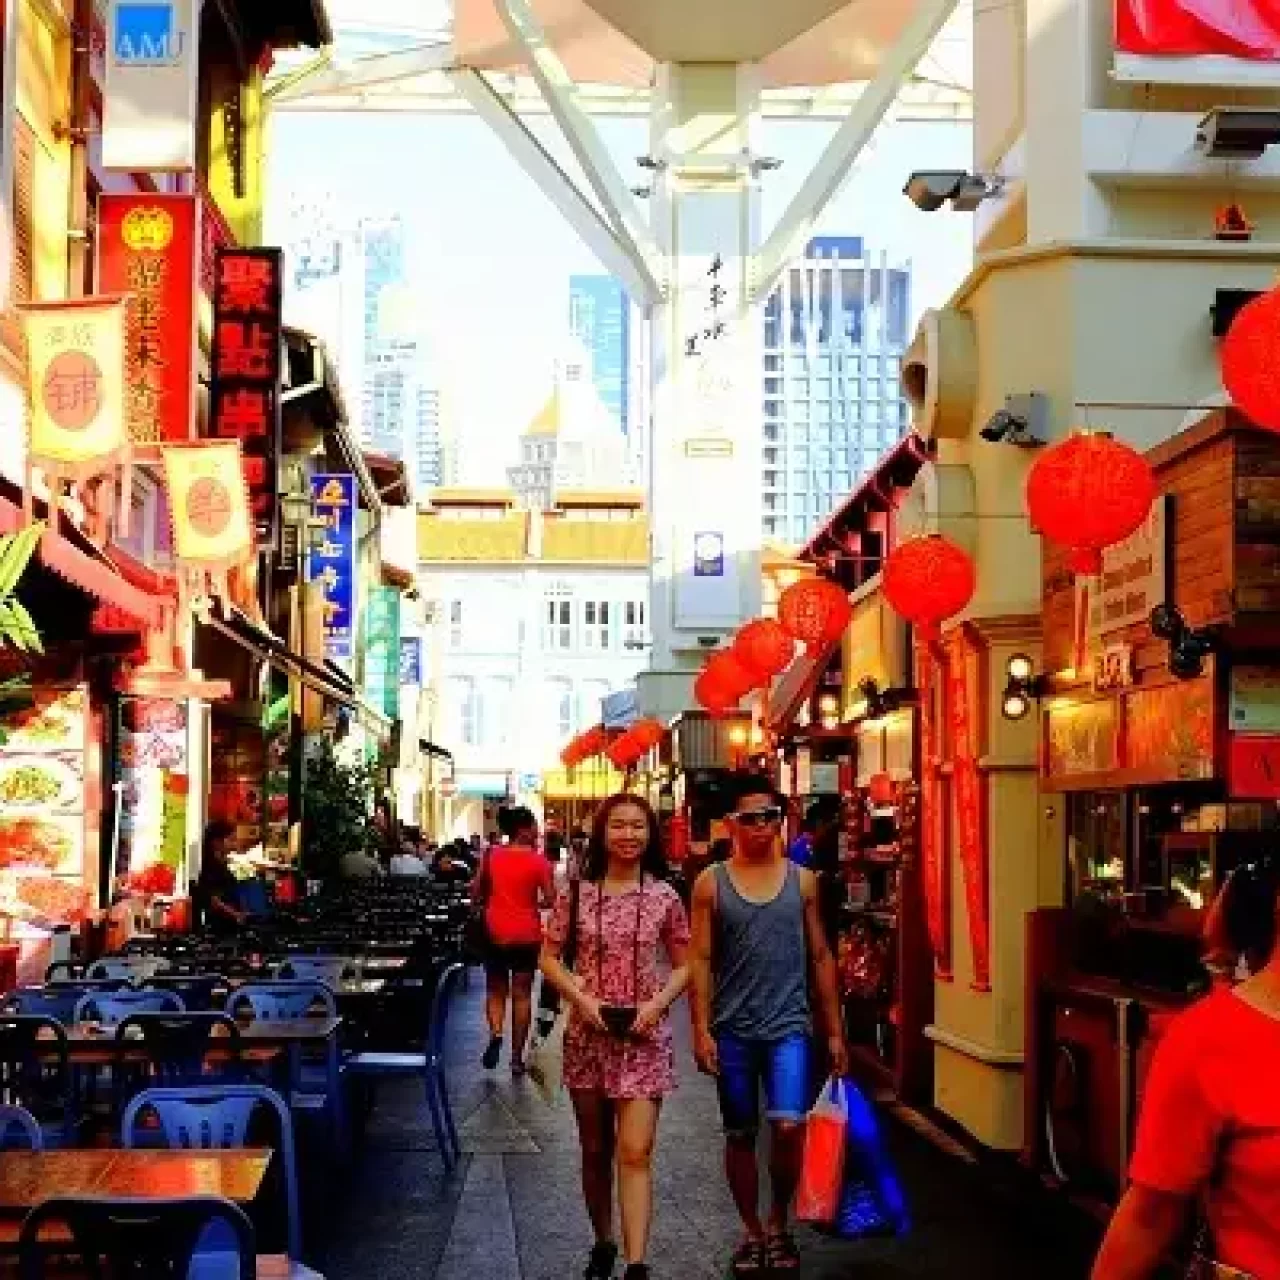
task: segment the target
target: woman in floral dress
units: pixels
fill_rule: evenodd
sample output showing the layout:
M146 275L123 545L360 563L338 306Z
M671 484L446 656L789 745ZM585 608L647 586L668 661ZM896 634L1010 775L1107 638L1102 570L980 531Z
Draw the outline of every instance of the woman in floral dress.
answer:
M627 1280L649 1280L645 1262L652 1215L652 1157L662 1099L676 1088L672 1037L666 1014L687 988L688 923L680 897L665 880L658 821L651 808L638 796L619 794L606 801L598 813L582 869L582 879L559 895L546 935L541 964L543 974L572 1006L564 1047L564 1080L573 1102L581 1142L583 1195L596 1237L585 1280L611 1280L618 1255L613 1229L614 1167L616 1162ZM573 973L561 961L567 938L576 924ZM671 970L666 978L659 970L659 953L664 951Z

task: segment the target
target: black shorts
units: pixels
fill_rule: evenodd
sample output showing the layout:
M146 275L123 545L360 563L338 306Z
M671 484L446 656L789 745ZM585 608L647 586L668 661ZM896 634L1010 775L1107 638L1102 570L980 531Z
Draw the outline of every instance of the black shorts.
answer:
M490 943L485 957L484 966L487 974L506 977L512 975L521 976L532 975L537 971L541 949L540 944L526 944L504 945Z

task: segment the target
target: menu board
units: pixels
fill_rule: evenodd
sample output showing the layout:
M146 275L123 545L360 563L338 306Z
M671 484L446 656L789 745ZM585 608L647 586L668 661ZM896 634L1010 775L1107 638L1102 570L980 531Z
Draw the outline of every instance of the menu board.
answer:
M185 838L174 839L167 829L172 819L167 797L171 791L184 790L188 771L188 728L186 703L169 699L126 698L121 700L117 755L119 794L119 832L115 871L117 877L135 875L161 862L181 872ZM171 862L176 848L177 862Z
M4 740L0 747L0 897L9 911L42 919L67 920L87 906L83 884L85 853L85 759L87 740L87 690L83 687L35 689L30 704L2 717Z

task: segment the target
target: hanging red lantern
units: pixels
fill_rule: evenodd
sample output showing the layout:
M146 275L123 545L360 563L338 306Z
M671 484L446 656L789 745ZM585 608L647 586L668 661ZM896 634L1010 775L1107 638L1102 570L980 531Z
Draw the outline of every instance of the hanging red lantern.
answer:
M1234 405L1256 425L1274 431L1280 431L1280 287L1257 296L1237 313L1221 344L1219 356L1223 383Z
M887 773L880 772L875 774L869 779L868 790L868 796L872 805L879 808L887 807L893 803L894 797L893 781Z
M706 662L705 670L714 682L730 696L735 703L755 687L756 681L752 673L744 667L731 650L721 650L711 655Z
M796 643L781 624L774 619L760 618L747 623L738 631L730 651L736 660L755 677L758 684L765 685L787 668L795 656Z
M839 639L852 617L852 609L846 592L834 582L820 577L800 581L787 588L779 598L779 621L786 632L802 643L812 652Z
M1101 571L1103 550L1134 533L1147 517L1156 494L1155 477L1147 460L1133 448L1102 433L1079 432L1044 451L1032 466L1027 478L1026 501L1033 528L1050 541L1070 548L1070 567L1077 573L1095 575Z
M742 693L733 694L716 679L714 673L704 668L695 680L693 688L693 695L698 704L713 715L723 715L736 708L741 699Z
M662 722L652 718L645 718L637 721L631 728L630 732L639 746L641 755L645 754L657 746L664 740L666 733L666 727Z
M882 588L885 599L897 613L928 636L936 634L942 622L963 610L971 600L976 586L976 576L973 562L966 552L942 536L935 534L909 540L896 547L885 560L882 573Z
M561 763L566 769L575 767L582 759L580 743L580 739L575 737L563 749L560 754Z
M580 752L580 760L587 760L599 755L605 748L607 744L607 737L603 726L597 725L581 734L577 740Z
M624 771L632 766L645 753L632 728L628 729L613 741L606 749L606 754L611 763L617 768Z

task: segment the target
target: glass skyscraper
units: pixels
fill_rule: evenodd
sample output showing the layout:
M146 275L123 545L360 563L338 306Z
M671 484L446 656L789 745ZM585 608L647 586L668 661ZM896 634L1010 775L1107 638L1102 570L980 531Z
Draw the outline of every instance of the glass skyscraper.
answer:
M572 275L570 279L569 327L571 336L583 344L591 355L594 381L600 399L617 420L624 435L630 434L631 326L630 301L618 280L606 275Z
M803 544L902 434L910 417L900 384L901 358L910 339L910 265L890 266L886 254L873 259L859 237L818 237L809 242L804 257L789 267L763 310L763 535L773 542Z

